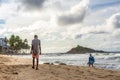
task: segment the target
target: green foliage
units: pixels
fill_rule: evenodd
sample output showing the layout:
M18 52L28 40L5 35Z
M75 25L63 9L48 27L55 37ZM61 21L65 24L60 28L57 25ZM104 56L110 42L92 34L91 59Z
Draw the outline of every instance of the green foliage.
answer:
M2 46L0 46L0 52L2 52Z
M28 43L27 39L22 40L19 36L11 35L11 36L8 41L10 46L9 46L11 50L18 50L25 49L29 49L30 47L28 44Z
M22 49L29 49L30 47L28 44L28 40L26 39L24 39L22 47L24 48Z
M86 47L80 46L78 45L75 49L80 51L80 50L88 52L91 51L96 51L94 50Z

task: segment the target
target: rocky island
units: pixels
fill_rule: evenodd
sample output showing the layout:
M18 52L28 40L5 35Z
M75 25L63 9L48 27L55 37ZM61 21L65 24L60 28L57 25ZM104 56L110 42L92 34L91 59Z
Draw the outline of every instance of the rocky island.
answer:
M105 51L100 50L96 50L89 48L78 45L76 46L78 47L73 48L66 53L95 53L96 52L101 53L105 53Z

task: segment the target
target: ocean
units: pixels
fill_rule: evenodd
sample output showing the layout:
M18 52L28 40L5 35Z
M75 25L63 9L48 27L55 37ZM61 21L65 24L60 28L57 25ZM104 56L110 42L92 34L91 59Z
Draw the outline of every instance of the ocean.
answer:
M48 63L52 63L56 65L61 64L59 63L64 63L68 65L83 66L88 66L87 64L89 56L89 53L83 54L71 54L55 53L45 53L47 54L43 54L41 55L39 61L40 59L39 64ZM92 55L93 55L95 59L95 63L94 66L100 68L108 69L113 70L120 70L120 53L92 53ZM16 56L27 58L31 58L31 55L18 55Z

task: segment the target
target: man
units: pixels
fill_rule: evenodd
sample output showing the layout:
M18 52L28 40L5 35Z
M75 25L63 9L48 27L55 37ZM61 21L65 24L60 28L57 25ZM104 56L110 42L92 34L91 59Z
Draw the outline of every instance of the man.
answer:
M35 67L35 58L36 60L36 70L38 70L39 58L39 53L41 56L41 45L40 40L39 40L37 35L34 35L34 39L32 40L31 51L32 56L33 60L33 62L32 60L33 64L32 68L34 69Z
M93 58L92 54L90 54L88 64L90 68L90 65L92 65L92 68L95 61L94 56Z

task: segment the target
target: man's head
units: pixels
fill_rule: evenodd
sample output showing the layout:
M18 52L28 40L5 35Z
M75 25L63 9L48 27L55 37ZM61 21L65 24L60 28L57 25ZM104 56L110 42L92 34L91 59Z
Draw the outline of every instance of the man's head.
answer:
M92 56L92 54L89 55Z
M38 36L36 35L34 35L34 38L38 38Z

